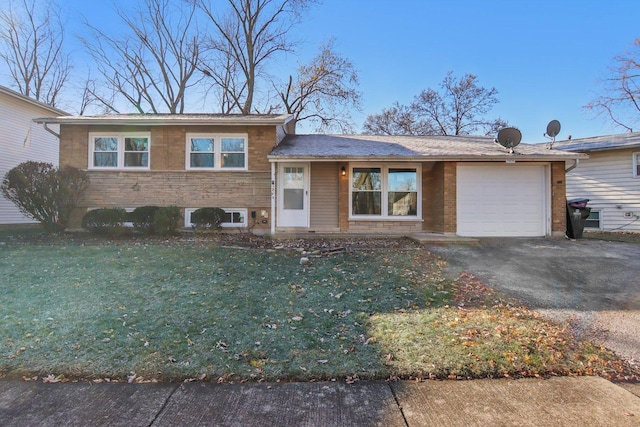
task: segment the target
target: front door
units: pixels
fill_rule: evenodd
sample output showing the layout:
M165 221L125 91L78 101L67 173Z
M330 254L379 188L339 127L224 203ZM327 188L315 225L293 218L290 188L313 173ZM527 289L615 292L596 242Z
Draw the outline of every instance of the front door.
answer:
M278 226L283 227L309 227L309 165L305 163L280 163L278 173L279 177L278 206Z

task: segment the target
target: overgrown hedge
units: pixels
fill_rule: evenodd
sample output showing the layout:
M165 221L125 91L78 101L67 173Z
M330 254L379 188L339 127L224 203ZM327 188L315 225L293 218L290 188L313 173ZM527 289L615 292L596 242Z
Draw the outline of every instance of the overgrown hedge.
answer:
M82 220L82 227L95 234L112 235L119 234L124 231L124 223L127 222L127 212L121 208L101 208L88 211L84 216Z
M52 232L63 231L67 227L71 211L76 207L78 202L89 183L89 178L86 172L70 166L56 168L53 164L44 162L26 161L9 170L4 176L0 188L2 194L9 200L14 203L23 214L40 222L46 232Z
M195 230L202 229L219 229L224 221L225 217L225 211L220 208L201 208L194 211L191 215L191 223Z
M144 206L135 209L133 212L127 213L124 209L118 208L104 208L88 211L83 218L82 227L96 234L105 234L109 235L122 234L126 229L124 222L129 222L133 223L134 230L145 235L158 235L163 236L175 234L180 227L180 222L182 218L179 208L175 206L164 207L152 206Z

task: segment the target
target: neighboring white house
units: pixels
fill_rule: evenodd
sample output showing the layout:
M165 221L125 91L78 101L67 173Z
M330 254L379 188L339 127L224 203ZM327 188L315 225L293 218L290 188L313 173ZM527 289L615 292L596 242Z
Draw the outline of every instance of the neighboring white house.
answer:
M589 154L589 159L581 160L576 168L566 174L566 186L567 198L585 198L590 200L588 206L593 209L585 228L609 231L625 231L640 232L640 132L570 140L557 142L552 146L557 149Z
M5 87L0 86L0 181L8 171L22 162L29 160L47 162L58 166L59 152L59 141L57 137L45 130L41 124L34 123L32 119L53 114L58 115L67 115L69 114L22 95ZM0 193L0 224L34 223L31 219L21 214L17 207ZM58 132L58 126L51 126L52 131Z

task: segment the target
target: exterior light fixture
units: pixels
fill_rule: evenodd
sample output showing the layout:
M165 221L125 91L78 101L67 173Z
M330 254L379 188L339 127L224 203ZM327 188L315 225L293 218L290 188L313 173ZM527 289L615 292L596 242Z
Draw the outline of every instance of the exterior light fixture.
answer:
M346 169L343 165L341 169L341 174L342 176L346 176Z

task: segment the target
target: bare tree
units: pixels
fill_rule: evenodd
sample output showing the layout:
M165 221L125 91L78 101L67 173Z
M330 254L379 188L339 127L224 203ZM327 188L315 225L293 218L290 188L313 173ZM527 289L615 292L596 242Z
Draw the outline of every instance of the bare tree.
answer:
M280 88L276 88L286 112L293 115L294 119L299 122L307 120L315 124L318 131L326 131L334 128L342 132L349 132L353 129L350 113L350 109L361 110L361 94L357 91L358 79L358 74L350 61L335 52L333 39L322 46L318 55L307 65L299 66L296 78L290 76L287 84Z
M59 104L59 96L69 78L71 68L69 56L64 50L64 26L59 16L57 8L52 3L42 4L42 12L36 9L36 0L23 0L9 3L8 9L0 11L0 57L7 64L13 83L21 94L30 97L54 107Z
M238 111L245 115L254 112L258 79L265 76L267 62L279 53L291 51L294 43L288 38L289 30L299 22L300 14L313 0L227 0L228 10L220 13L216 7L221 3L208 0L195 0L217 31L209 40L208 46L217 58L210 63L202 63L202 71L213 79L217 87L222 91L221 104L225 112Z
M450 71L440 84L440 91L429 88L416 96L412 104L408 106L400 106L396 103L395 110L388 110L382 114L368 116L363 127L366 131L373 132L380 130L384 132L386 123L401 123L400 129L405 130L407 134L431 135L463 135L472 134L479 131L487 135L495 134L499 129L507 125L506 121L499 118L493 119L488 119L484 116L498 103L497 92L495 88L488 89L477 85L477 76L470 74L466 74L458 80Z
M363 126L363 132L368 134L381 135L432 135L438 133L435 129L423 120L418 120L409 106L401 105L396 101L390 108L383 108L381 113L368 116Z
M196 72L199 59L201 41L194 23L196 6L185 2L186 10L173 5L169 0L144 0L143 4L132 17L122 9L117 9L118 14L131 33L120 38L110 35L95 26L87 24L95 36L90 40L85 38L83 42L94 59L108 89L106 94L95 90L96 85L88 81L85 90L98 103L117 113L113 95L122 97L140 113L153 112L183 113L185 108L186 92L198 82Z
M640 122L640 39L635 39L632 48L614 57L613 63L608 72L609 77L603 81L603 94L584 107L598 115L603 115L616 126L621 127L628 131L632 131Z

